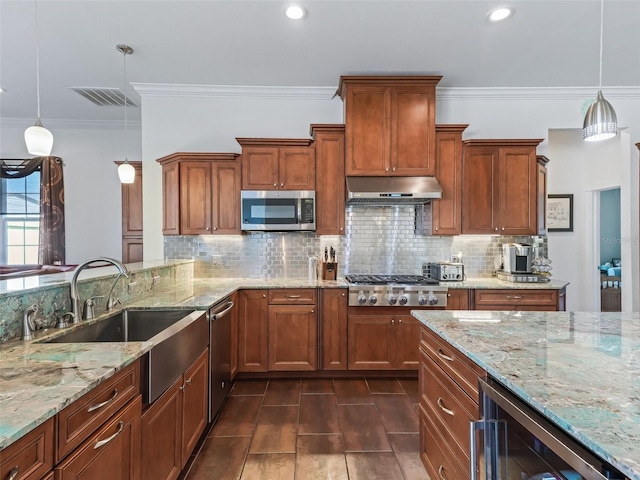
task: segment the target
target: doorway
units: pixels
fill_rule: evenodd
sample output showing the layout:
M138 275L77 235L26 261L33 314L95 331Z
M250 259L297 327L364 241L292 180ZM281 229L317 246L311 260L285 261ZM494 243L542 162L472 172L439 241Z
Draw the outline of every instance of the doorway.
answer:
M599 230L598 234L599 244L599 264L598 269L600 292L600 312L620 312L622 308L622 285L621 281L622 277L621 220L621 202L620 187L598 191L599 210Z

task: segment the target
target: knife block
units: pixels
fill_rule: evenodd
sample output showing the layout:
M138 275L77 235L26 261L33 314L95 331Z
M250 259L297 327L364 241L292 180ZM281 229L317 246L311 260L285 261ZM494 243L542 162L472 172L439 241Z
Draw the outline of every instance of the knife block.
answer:
M338 262L322 262L322 280L337 280L337 274Z

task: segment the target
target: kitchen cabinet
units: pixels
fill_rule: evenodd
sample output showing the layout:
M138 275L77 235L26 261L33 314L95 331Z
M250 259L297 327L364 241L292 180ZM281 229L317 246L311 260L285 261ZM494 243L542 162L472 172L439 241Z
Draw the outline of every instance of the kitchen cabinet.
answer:
M479 419L478 392L478 380L487 373L449 344L442 340L428 328L421 326L419 347L420 357L419 380L420 453L422 461L431 478L447 478L470 479L469 422Z
M341 76L338 92L344 103L346 150L346 175L379 176L395 175L399 176L434 175L436 168L435 115L435 88L441 77L437 76Z
M345 130L345 125L335 125L313 124L311 130L315 152L316 172L316 235L342 235L345 231Z
M194 362L142 415L142 458L141 479L146 480L176 479L189 458L207 423L208 405L208 349L205 349Z
M526 311L566 311L566 288L560 289L475 289L474 302L475 310L496 310L501 311L505 310Z
M142 261L143 257L143 222L142 179L142 162L129 162L134 168L135 174L133 184L121 184L122 210L122 263L130 263ZM119 165L124 162L114 162Z
M453 289L449 288L447 295L447 303L446 310L469 310L470 302L470 289Z
M267 321L268 307L267 290L240 290L238 294L238 359L237 372L266 372L268 365L268 325Z
M242 146L242 190L315 190L316 175L315 156L315 149L310 147L311 140L304 139L237 138L238 143Z
M86 440L71 454L55 467L54 471L56 480L89 479L132 480L140 478L140 452L141 446L140 437L141 395L138 396L110 418L108 422L101 427Z
M432 234L437 235L461 235L462 209L462 160L463 154L462 133L469 125L436 125L436 155L437 161L435 175L441 186L443 191L441 198L431 203L432 213Z
M268 324L268 336L269 340L268 353L268 371L317 371L318 359L317 349L318 343L318 331L316 307L317 298L315 289L278 289L269 291Z
M240 177L241 171L239 155L234 153L190 153L180 152L156 160L163 166L163 235L172 235L240 234Z
M409 314L410 308L392 307L383 307L375 308L375 314L370 307L350 307L348 311L348 370L416 370L418 366L418 360L419 322Z
M547 168L546 166L550 159L542 155L537 155L537 213L538 217L537 222L537 235L546 235L547 233L546 223L547 203Z
M322 370L347 370L348 366L347 325L347 320L348 298L346 289L322 289L320 293L320 325L322 344Z
M543 140L539 139L525 140L498 140L463 140L462 193L462 234L536 235L538 231L538 165L535 147Z
M54 419L51 418L6 448L1 452L0 463L0 479L26 480L38 480L53 469L54 461Z

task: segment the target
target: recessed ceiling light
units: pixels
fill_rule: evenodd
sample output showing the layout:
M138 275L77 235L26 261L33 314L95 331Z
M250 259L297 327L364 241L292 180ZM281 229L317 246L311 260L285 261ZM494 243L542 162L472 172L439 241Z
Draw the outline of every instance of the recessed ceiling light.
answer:
M502 7L492 10L489 14L489 21L496 22L504 20L509 17L513 14L513 9L506 7Z
M290 5L285 8L285 14L288 18L296 20L303 18L306 14L306 11L304 7L297 5Z

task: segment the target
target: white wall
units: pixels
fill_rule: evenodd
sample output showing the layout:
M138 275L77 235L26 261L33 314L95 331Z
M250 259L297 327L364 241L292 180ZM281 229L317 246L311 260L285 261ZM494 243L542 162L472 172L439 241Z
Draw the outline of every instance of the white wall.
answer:
M66 262L72 265L96 256L107 256L122 259L121 245L121 187L117 174L117 166L112 162L124 160L124 130L119 124L86 126L45 120L45 125L54 135L53 155L61 157L64 162L66 238ZM4 158L30 158L24 143L24 130L33 123L31 119L23 124L17 121L3 121L0 130L0 156ZM140 132L139 125L129 129L128 156L130 160L140 160Z

